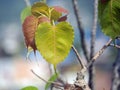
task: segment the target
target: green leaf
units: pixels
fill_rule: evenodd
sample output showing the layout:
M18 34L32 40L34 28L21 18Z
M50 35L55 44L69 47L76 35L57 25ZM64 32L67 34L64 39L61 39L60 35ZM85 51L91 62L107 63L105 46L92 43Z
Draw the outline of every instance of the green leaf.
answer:
M31 15L31 7L27 7L23 9L21 13L21 22L23 23L26 17L30 15Z
M62 13L58 12L57 11L53 9L51 12L51 20L57 21L62 15Z
M67 56L68 55L72 45L74 37L74 31L72 27L69 23L65 22L61 22L59 23L55 26L53 26L49 23L42 23L39 25L37 30L35 34L35 41L37 48L40 52L43 57L50 63L54 64L55 66L59 63L63 61Z
M34 4L33 5L31 9L32 14L37 17L42 16L48 16L49 18L49 8L45 3L41 2L37 2Z
M115 38L120 35L120 0L99 0L99 9L98 7L99 11L98 9L99 13L99 19L103 33L108 36L114 39Z
M22 90L38 90L38 88L34 86L28 86L21 89Z
M46 83L45 88L45 90L47 90L50 86L52 83L50 82L55 82L53 81L57 80L58 76L58 74L53 74L55 75L52 75L48 81L48 83Z

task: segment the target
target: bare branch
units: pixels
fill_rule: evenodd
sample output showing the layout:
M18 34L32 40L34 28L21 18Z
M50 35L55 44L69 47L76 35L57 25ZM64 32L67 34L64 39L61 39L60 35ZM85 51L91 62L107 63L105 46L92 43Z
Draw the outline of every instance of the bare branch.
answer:
M50 83L61 87L65 87L59 83L50 81L48 81L44 79L38 75L31 69L31 72L40 79L46 83Z
M82 59L74 46L72 46L72 48L76 55L79 62L83 69L84 67L85 69L85 66Z
M85 58L87 59L85 60L89 60L88 55L87 46L86 48L85 36L84 31L81 25L80 14L79 16L79 11L77 3L77 0L72 0L73 8L74 8L74 12L76 16L78 26L80 35L81 43L81 44Z
M97 52L88 64L87 68L89 68L89 67L101 54L105 51L107 47L109 47L112 41L112 39L110 39L101 49Z
M93 25L91 33L91 41L90 54L90 60L91 60L94 54L95 45L96 31L97 27L98 15L98 0L94 0L94 12Z
M24 0L27 6L31 6L31 5L29 0Z
M120 49L120 46L118 45L110 44L110 46L115 47Z

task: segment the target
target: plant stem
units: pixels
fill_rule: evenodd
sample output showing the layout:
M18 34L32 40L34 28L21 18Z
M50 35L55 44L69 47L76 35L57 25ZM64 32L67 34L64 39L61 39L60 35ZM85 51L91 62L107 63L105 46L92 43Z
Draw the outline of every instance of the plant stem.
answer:
M94 12L93 16L94 14L93 19L93 24L91 34L91 41L90 54L90 60L91 60L94 54L95 50L95 46L96 32L97 27L98 13L98 0L94 0ZM89 87L93 90L94 90L94 79L95 69L93 64L95 63L92 63L89 68L88 70L89 74Z
M110 40L97 52L88 64L87 68L89 68L89 67L98 57L102 55L102 54L106 49L107 48L108 48L113 40L112 39L108 39Z
M82 59L74 46L72 46L72 48L76 55L79 62L83 69L85 66Z
M90 54L90 60L91 60L94 54L94 53L95 49L94 51L95 47L95 43L96 33L97 26L98 16L98 0L94 0L94 10L93 23L91 34L91 41Z
M40 79L46 83L51 83L58 86L62 87L64 86L59 83L51 81L48 81L44 79L38 75L31 69L31 72Z
M73 4L74 11L76 18L79 30L80 36L81 41L80 39L81 43L81 44L83 51L84 55L87 61L89 60L88 53L85 40L85 34L83 29L81 25L81 22L79 13L79 9L77 4L77 0L72 0L72 4Z

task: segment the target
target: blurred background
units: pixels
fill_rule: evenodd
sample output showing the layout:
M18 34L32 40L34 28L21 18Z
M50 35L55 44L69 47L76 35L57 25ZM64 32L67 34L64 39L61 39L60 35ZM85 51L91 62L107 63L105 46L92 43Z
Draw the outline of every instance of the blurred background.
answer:
M5 0L0 0L0 90L19 90L23 87L27 86L28 85L33 85L39 88L39 90L44 90L44 87L45 83L32 74L30 70L32 69L40 76L47 80L49 79L51 72L50 68L49 70L50 65L43 59L41 55L37 52L37 56L35 57L33 52L31 53L29 57L31 61L26 61L27 50L24 43L24 39L22 31L22 25L20 20L20 16L21 12L26 6L26 4L24 0L9 0L11 1ZM111 85L112 65L114 61L116 56L117 50L116 50L112 48L108 48L97 60L95 64L96 69L95 82L95 90L103 90L103 88L106 90L110 90ZM77 0L80 2L78 2L81 20L82 22L82 27L84 28L86 35L87 47L89 51L90 43L90 32L92 28L93 18L93 0ZM74 82L76 77L76 73L80 70L80 66L79 65L76 57L72 50L71 51L68 56L63 62L58 65L58 70L61 74L61 75L66 82L72 83ZM76 20L73 9L72 2L71 0L47 0L48 5L53 6L61 5L60 6L64 7L69 10L70 14L68 15L68 19L67 21L71 23L74 28L75 32L75 39L74 44L77 49L81 55L84 60L84 58L81 49L79 34L77 26ZM99 23L98 25L97 32L97 36L95 48L95 52L96 52L107 42L109 38L106 36L104 36L100 29ZM37 1L41 1L39 0L30 0L31 5L32 4Z

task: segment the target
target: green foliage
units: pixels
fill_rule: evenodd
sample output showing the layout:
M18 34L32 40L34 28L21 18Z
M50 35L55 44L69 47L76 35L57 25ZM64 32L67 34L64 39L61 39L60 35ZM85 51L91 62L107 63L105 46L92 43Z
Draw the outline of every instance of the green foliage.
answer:
M65 22L61 22L57 24L58 25L53 26L49 23L42 23L39 25L37 30L35 34L35 40L37 48L45 59L50 63L54 64L55 65L59 63L65 59L65 58L68 54L71 48L73 42L74 34L72 26L69 23Z
M50 82L55 82L53 81L57 80L58 76L58 74L53 74L55 75L52 75L48 81L48 82L45 86L45 90L47 90L50 86L52 83Z
M27 7L23 9L21 13L21 22L23 23L26 17L30 15L31 15L31 7Z
M37 17L41 16L45 16L49 17L49 7L44 3L40 2L36 2L36 3L32 5L31 11L33 15Z
M22 90L38 90L38 88L34 86L28 86L21 89Z
M114 39L115 38L120 35L120 0L106 0L102 1L104 0L99 0L99 9L98 7L99 11L98 9L99 13L99 19L103 33L110 37Z

